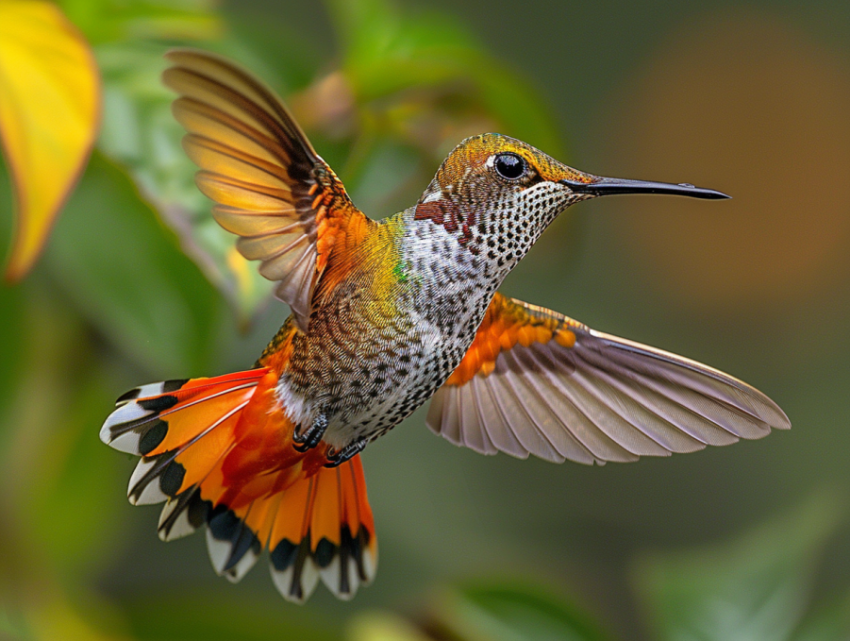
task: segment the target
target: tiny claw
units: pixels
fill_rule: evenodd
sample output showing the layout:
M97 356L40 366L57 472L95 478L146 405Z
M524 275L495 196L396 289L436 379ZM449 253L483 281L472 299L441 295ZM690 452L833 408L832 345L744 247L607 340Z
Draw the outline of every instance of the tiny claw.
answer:
M333 448L329 448L327 455L327 462L323 467L331 468L336 467L349 460L363 450L368 443L368 439L364 438L360 438L347 445L337 453Z
M314 419L310 427L301 435L296 427L292 437L294 445L293 446L296 451L303 453L314 448L320 443L325 432L328 426L328 420L324 414L321 414Z

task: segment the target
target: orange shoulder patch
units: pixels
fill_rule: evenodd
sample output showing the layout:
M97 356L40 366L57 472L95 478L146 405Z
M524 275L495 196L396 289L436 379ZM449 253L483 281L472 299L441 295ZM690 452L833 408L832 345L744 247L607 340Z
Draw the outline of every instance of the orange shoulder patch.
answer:
M448 379L446 385L463 385L472 379L476 374L489 375L494 369L499 353L512 349L517 343L528 348L533 342L546 343L554 339L563 347L573 347L576 336L569 328L566 319L562 320L550 316L536 315L531 307L519 304L497 292L487 310L473 342L460 364Z

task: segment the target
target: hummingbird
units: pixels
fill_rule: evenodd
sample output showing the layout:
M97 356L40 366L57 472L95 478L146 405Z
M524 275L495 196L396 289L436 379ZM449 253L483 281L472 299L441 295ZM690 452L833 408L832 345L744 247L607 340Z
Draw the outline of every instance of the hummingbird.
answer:
M578 201L614 194L666 194L708 199L728 198L722 193L689 185L602 177L576 170L517 139L492 133L469 137L451 151L415 205L378 222L356 208L332 169L321 159L284 104L264 83L222 56L182 48L168 53L163 82L178 94L172 112L187 131L182 146L198 168L196 186L214 202L212 217L235 237L237 250L276 285L275 294L292 312L251 369L215 377L172 380L143 385L121 396L100 431L100 438L115 449L142 457L131 475L127 496L133 505L165 503L157 526L160 539L172 540L204 528L214 571L238 582L267 548L273 581L285 599L301 603L308 598L320 580L339 598L348 599L375 577L378 545L359 452L430 400L426 425L450 442L479 452L601 465L725 445L791 427L788 418L772 400L744 382L695 361L592 329L562 314L500 294L499 285L558 215Z

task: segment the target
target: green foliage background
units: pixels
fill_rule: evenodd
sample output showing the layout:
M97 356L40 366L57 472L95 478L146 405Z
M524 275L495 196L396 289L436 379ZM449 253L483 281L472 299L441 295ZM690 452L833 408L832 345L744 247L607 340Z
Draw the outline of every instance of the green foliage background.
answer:
M850 83L850 8L842 2L567 2L474 0L463 4L329 0L325 4L262 2L67 0L59 3L95 47L105 84L104 121L98 148L53 233L46 254L24 284L0 290L0 637L18 639L349 639L353 641L606 639L834 641L850 638L850 542L846 522L850 356L846 327L850 296L846 225L850 209L843 184L834 209L807 210L807 182L848 161L789 147L786 154L760 153L768 140L793 139L793 129L821 119L839 141L847 124L827 122L824 107L787 87L791 128L774 127L787 105L769 102L763 113L750 113L734 65L712 70L729 80L687 100L698 103L720 90L737 106L700 147L683 143L686 154L709 164L699 175L658 175L666 167L641 144L639 110L658 63L677 56L704 24L742 24L755 33L800 33L817 61ZM280 600L260 566L236 587L214 577L200 536L161 545L155 534L156 509L131 508L123 494L133 461L101 445L96 434L115 397L136 384L169 378L218 374L250 365L287 314L283 305L268 300L269 286L233 254L231 239L214 224L178 143L182 133L169 114L170 94L158 83L166 48L183 43L234 56L262 76L291 102L320 153L337 169L359 207L379 218L414 202L447 152L466 135L492 129L524 139L581 168L597 173L704 184L721 189L741 179L740 201L788 164L801 164L798 181L773 187L777 199L755 228L769 230L805 219L803 229L823 226L838 255L821 272L799 269L801 283L765 281L782 295L731 299L738 276L682 293L664 279L663 251L622 230L642 212L628 200L583 204L558 221L505 284L505 292L568 313L594 326L703 360L756 384L786 408L795 429L760 442L627 466L597 468L478 456L431 436L420 412L363 455L382 553L377 582L346 604L320 590L303 609ZM800 239L754 234L744 256L716 260L791 261L829 253ZM728 226L730 244L738 237L732 217L673 201L673 209L711 227ZM0 181L0 242L8 244L12 200L5 174ZM752 57L767 71L780 63L753 45ZM680 99L684 87L668 81L659 101ZM726 130L735 132L731 151L711 143ZM672 232L662 240L670 250L693 239Z

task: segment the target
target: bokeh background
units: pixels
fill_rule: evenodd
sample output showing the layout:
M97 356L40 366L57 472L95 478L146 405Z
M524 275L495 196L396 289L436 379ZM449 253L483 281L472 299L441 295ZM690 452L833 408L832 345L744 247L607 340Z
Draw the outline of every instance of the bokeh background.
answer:
M0 637L19 639L349 639L357 641L436 639L658 639L831 641L850 638L850 533L846 518L850 471L850 5L845 1L798 2L471 0L379 0L313 2L70 0L59 4L93 46L104 81L103 125L96 149L36 268L19 284L0 289ZM557 221L505 283L502 292L564 312L596 328L701 360L754 384L780 403L795 427L789 432L699 453L602 468L478 456L430 434L421 410L363 454L380 545L378 580L349 603L337 602L321 587L304 608L287 604L277 595L261 562L238 586L214 576L201 535L163 544L155 536L158 508L131 508L124 495L133 460L100 444L97 431L119 393L145 381L218 374L250 365L288 313L208 218L168 110L170 95L158 83L162 53L177 43L215 49L252 68L289 100L317 148L346 182L356 204L376 218L413 204L447 151L466 135L493 129L525 139L581 169L604 175L692 183L728 192L734 200L716 203L657 197L612 198L580 204ZM0 245L8 246L14 214L6 173L0 182Z

